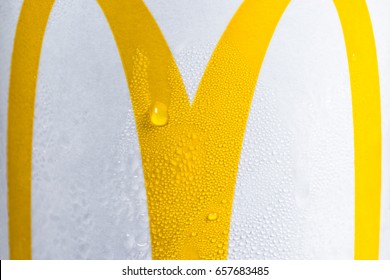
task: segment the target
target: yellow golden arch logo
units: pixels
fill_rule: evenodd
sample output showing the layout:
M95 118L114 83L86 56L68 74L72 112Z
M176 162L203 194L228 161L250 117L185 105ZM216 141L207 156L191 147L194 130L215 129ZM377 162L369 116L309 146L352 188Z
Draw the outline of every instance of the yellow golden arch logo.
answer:
M230 220L237 171L246 123L257 78L268 46L278 22L290 1L286 0L245 0L227 27L208 64L192 106L189 101L177 67L162 34L143 1L98 0L111 28L118 47L130 90L141 149L147 196L152 242L153 259L226 259L227 255ZM364 0L334 0L342 24L348 56L352 93L355 152L355 259L377 259L379 247L381 174L381 123L379 79L375 43L368 9ZM12 63L9 98L8 155L9 219L10 257L14 259L28 259L32 258L31 239L31 176L33 125L35 92L41 48L47 22L54 0L25 0L17 26ZM150 109L155 120L150 121Z

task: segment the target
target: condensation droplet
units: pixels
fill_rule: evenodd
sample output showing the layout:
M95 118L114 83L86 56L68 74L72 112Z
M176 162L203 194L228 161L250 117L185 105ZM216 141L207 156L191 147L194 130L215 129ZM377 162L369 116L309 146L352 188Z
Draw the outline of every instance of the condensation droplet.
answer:
M213 221L217 219L218 218L218 214L216 213L210 213L207 218L209 219L207 220Z
M356 53L352 53L352 61L355 62L356 62L358 58L357 59L357 54Z
M161 102L157 101L152 105L151 109L150 116L151 123L156 126L165 126L168 122L168 109L167 105Z

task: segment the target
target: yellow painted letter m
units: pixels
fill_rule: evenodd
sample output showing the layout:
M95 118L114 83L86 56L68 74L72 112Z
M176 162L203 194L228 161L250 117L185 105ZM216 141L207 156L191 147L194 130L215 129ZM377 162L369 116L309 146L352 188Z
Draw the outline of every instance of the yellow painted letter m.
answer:
M230 222L236 177L244 134L253 94L264 57L277 24L288 4L289 0L245 0L229 24L219 42L208 64L192 105L189 101L177 66L160 30L142 0L98 0L111 28L119 50L131 95L141 150L146 187L152 242L153 259L227 259ZM378 259L381 173L381 134L378 68L372 28L365 0L335 0L344 33L348 55L352 93L355 142L355 180L356 184L355 223L355 258L360 259ZM25 0L17 27L12 62L9 98L8 157L10 257L14 259L28 259L32 258L31 239L31 177L33 126L35 94L41 48L47 22L54 0ZM151 116L158 118L151 121Z

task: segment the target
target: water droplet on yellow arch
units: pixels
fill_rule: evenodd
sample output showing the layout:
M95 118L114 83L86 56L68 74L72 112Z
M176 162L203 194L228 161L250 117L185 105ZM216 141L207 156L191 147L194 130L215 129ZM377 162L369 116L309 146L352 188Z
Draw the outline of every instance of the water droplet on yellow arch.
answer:
M157 101L151 106L150 117L151 123L156 126L165 126L168 122L168 109L167 105L161 102Z
M218 216L217 213L210 213L208 216L208 220L212 221L216 220Z
M356 53L352 53L352 61L355 62L358 60L357 55Z

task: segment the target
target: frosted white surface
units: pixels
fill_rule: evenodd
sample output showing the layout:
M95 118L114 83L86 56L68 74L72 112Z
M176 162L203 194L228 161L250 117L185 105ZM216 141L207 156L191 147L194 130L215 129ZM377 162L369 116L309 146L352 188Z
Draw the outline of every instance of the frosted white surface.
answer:
M287 226L288 222L280 222L279 229L265 221L256 227L248 223L248 229L243 228L243 222L257 207L250 203L262 202L267 199L263 189L273 185L262 183L258 185L250 182L268 182L266 175L255 174L241 186L239 175L237 184L229 254L230 258L254 258L257 250L257 258L353 258L353 144L350 101L349 78L341 31L335 11L331 1L293 1L278 28L264 63L259 85L257 88L247 129L246 139L258 139L247 132L257 129L267 130L261 120L266 119L267 112L271 111L274 118L281 117L287 125L283 131L293 131L294 140L292 147L296 152L291 166L293 170L294 194L296 206L302 210L294 216L297 221L295 238L291 238L291 230L283 229L286 234L282 237L275 237L274 233L280 232L280 227ZM389 35L390 3L383 1L368 1L376 39L381 81L383 153L380 259L390 259L390 177L387 171L390 167L390 120L388 116L390 105L390 82L386 75L390 70L390 44ZM257 161L245 162L246 154L253 155L253 144L245 144L239 173L250 165L259 165ZM264 132L258 150L264 151L267 146L266 141L270 139L269 147L277 147L274 139ZM275 100L265 97L261 109L257 109L258 94L269 94L273 89L277 94ZM284 175L279 177L277 186L282 189L288 176ZM262 165L261 170L273 169L272 161ZM273 133L280 131L279 126L269 126ZM257 199L251 197L257 192L252 189L259 189ZM258 217L268 212L257 210ZM281 162L285 163L287 155L282 155ZM282 211L269 211L275 216ZM288 238L291 246L283 246ZM246 199L242 198L240 190L247 195ZM275 102L278 113L273 112ZM291 254L290 247L297 250ZM261 81L265 85L262 93ZM276 175L275 170L267 173ZM279 133L278 137L283 139L283 134ZM287 215L294 210L292 206ZM274 230L267 236L270 228ZM266 201L260 204L268 205ZM240 250L246 244L247 248ZM276 193L274 201L278 198Z
M188 96L191 102L193 101L202 76L213 51L228 24L243 1L244 0L195 0L144 0L156 20L167 42L179 68Z
M354 214L354 182L352 118L348 68L341 27L334 7L331 1L294 1L288 8L279 24L267 53L253 100L241 158L234 201L229 258L238 259L323 259L353 258Z
M33 258L38 259L146 259L151 258L146 200L139 148L129 94L120 58L108 24L99 6L93 1L64 0L56 2L52 12L43 45L37 92L33 160Z

